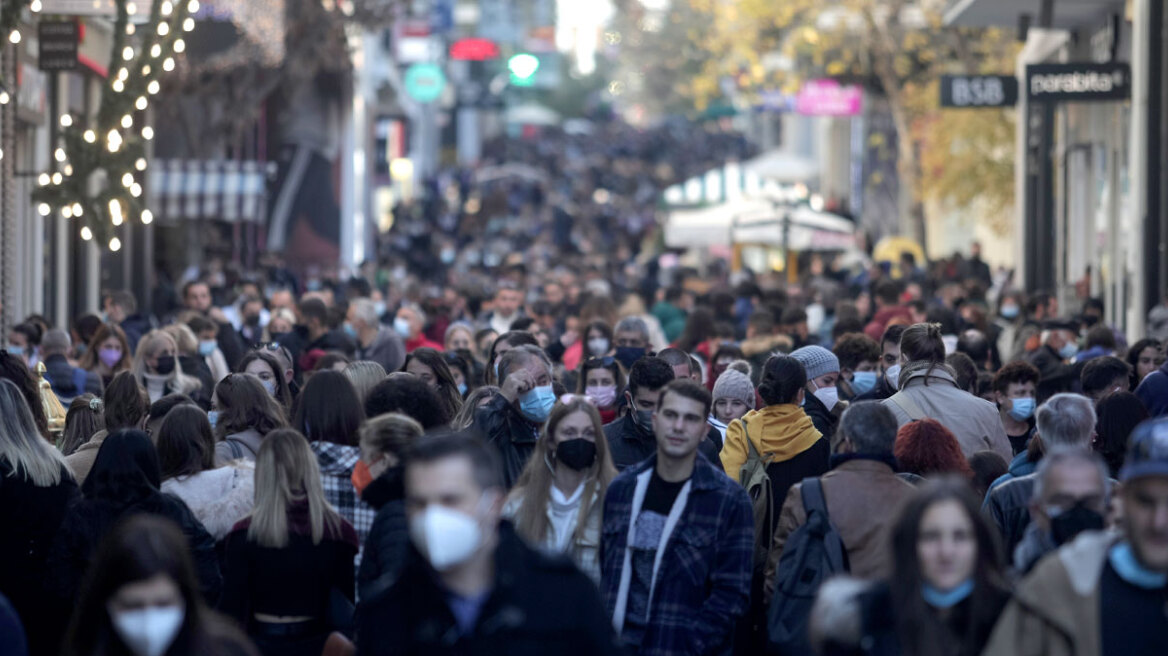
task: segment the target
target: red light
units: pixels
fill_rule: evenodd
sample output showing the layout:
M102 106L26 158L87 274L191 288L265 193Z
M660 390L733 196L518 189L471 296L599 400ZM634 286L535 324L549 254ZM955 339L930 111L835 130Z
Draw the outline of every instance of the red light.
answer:
M498 46L491 40L480 38L465 38L452 43L450 50L450 57L455 60L478 61L484 61L498 58L500 54Z

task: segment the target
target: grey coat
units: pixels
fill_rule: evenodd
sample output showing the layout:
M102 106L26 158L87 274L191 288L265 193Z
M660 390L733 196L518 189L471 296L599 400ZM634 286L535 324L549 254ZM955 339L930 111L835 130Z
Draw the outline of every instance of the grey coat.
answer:
M382 324L373 340L368 347L358 347L357 355L359 359L377 362L384 368L387 374L399 371L405 362L406 354L405 347L401 338L391 329Z
M997 409L993 404L960 389L951 374L939 367L929 372L923 369L909 373L907 380L902 379L901 388L899 392L882 403L894 413L900 427L911 421L927 417L937 420L954 434L966 458L980 451L991 450L999 454L1008 462L1012 459L1012 449Z

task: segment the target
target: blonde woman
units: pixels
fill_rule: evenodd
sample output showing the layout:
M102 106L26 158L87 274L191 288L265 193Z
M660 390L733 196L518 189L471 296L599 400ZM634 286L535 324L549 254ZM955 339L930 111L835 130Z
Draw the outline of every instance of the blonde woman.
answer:
M616 473L610 457L599 414L589 401L579 399L556 405L548 420L545 439L539 440L504 509L504 516L513 519L519 534L533 544L542 545L548 550L569 555L581 570L599 584L600 570L598 555L604 494Z
M40 436L29 408L19 388L8 379L0 379L0 527L0 554L5 555L0 571L0 593L10 599L19 615L23 617L33 653L49 653L53 638L63 631L65 615L54 608L44 584L47 574L46 560L49 548L70 504L78 497L78 486L59 452Z
M332 599L335 590L351 604L354 600L354 558L358 550L358 539L353 527L333 510L325 499L319 467L304 435L288 428L270 432L258 451L255 476L255 506L251 514L236 524L226 538L224 588L220 608L247 628L248 634L264 656L320 654L330 632L346 626L336 626L338 603Z
M379 363L367 360L361 360L346 365L343 373L352 384L362 405L368 395L369 391L387 376L387 372Z
M132 372L139 384L146 389L151 403L170 393L179 393L188 395L202 407L207 408L209 404L211 389L205 389L199 379L185 374L178 358L179 351L176 341L171 335L161 330L154 330L143 337L140 341L135 355Z

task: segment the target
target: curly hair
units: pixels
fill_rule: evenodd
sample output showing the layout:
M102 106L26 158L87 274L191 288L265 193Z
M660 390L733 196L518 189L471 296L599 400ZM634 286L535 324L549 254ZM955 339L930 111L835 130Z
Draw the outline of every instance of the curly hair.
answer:
M973 473L956 438L950 430L934 419L925 418L917 421L910 422L900 427L894 445L894 455L902 471L909 472L925 477L937 474L958 474L970 480Z

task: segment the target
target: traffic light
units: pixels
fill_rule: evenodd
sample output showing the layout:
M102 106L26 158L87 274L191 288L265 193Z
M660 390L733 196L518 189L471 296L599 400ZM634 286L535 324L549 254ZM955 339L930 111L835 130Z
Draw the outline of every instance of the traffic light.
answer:
M519 53L511 57L506 64L511 74L511 81L512 85L525 87L534 85L535 76L540 66L540 61L538 57L529 53Z

